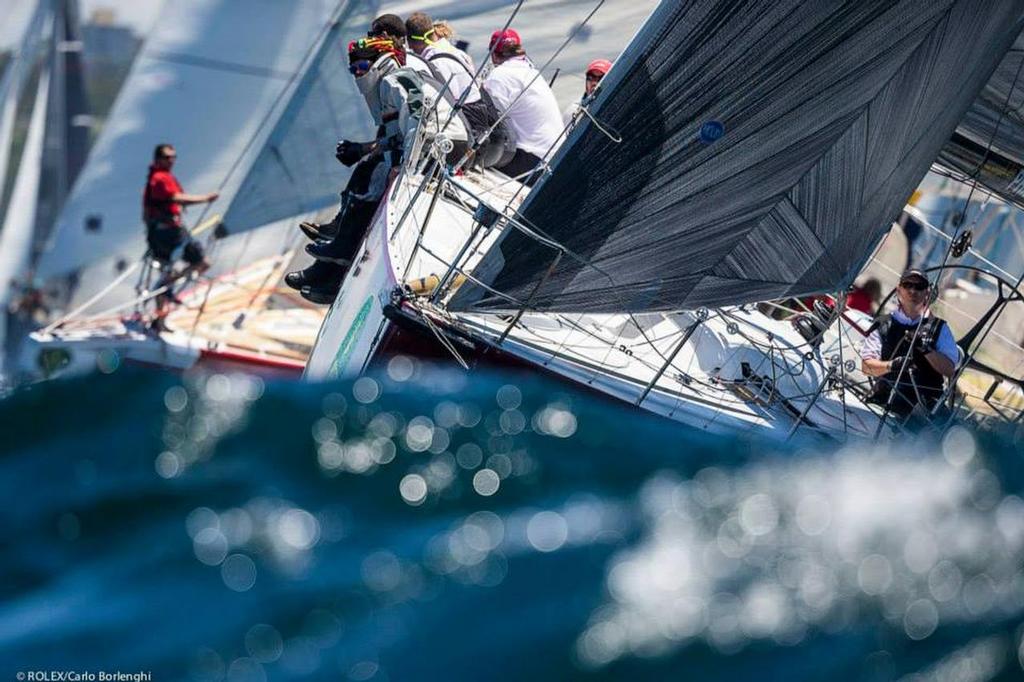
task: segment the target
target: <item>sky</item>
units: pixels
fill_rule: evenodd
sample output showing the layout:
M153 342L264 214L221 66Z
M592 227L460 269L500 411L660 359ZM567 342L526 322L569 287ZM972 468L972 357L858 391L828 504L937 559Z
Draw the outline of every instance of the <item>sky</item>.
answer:
M143 35L150 29L159 13L164 0L79 0L81 16L86 23L96 9L111 8L116 12L117 23L129 25L135 32ZM9 49L16 45L25 27L38 0L0 0L0 49Z

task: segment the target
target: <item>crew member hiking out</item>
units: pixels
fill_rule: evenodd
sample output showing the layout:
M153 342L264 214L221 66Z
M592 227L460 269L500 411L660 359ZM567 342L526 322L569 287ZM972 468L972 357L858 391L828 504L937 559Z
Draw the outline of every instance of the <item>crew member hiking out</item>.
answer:
M519 34L513 29L493 32L489 45L489 49L494 68L484 82L484 86L499 110L504 113L516 138L516 152L512 159L496 169L512 177L520 177L524 184L532 186L540 176L538 171L543 159L556 145L563 130L563 123L556 99L549 86L526 55Z
M928 313L930 283L922 271L911 268L901 276L897 290L898 307L894 312L877 318L861 349L862 371L877 380L867 402L888 407L890 412L899 416L909 416L919 405L930 413L943 394L944 380L953 376L959 361L959 351L951 330L945 321Z
M474 81L475 67L469 55L454 46L447 37L437 34L438 25L449 28L446 22L437 25L428 14L418 12L409 16L405 22L409 49L424 59L441 89L447 88L446 95L451 102L457 103L469 126L475 149L474 165L481 168L504 165L511 161L515 152L515 137L507 120L500 120L500 112L489 94L478 87Z
M306 247L306 252L318 261L309 267L286 275L285 282L313 302L328 304L332 302L386 190L413 148L418 131L423 128L426 150L446 121L451 120L443 131L453 147L444 160L449 165L456 163L468 149L466 126L459 116L451 116L452 108L434 86L413 69L405 67L406 51L391 38L365 38L349 43L350 69L376 123L383 128L383 136L372 144L342 141L337 150L338 160L347 164L358 162L346 191L348 195L342 209L336 233L328 240L318 240Z
M194 272L201 273L209 268L201 245L191 237L188 230L181 223L182 207L195 204L212 203L220 195L216 192L201 194L186 194L172 171L177 156L174 146L163 143L156 146L143 194L143 219L146 226L149 255L164 265L165 271L158 288ZM172 272L176 249L183 247L181 257L186 262L186 268L179 272Z

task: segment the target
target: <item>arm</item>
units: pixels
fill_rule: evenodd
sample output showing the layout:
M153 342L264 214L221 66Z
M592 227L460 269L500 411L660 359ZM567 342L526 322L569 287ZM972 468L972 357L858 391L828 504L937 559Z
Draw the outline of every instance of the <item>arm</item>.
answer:
M931 367L947 378L952 377L956 369L954 364L946 355L936 350L924 354Z
M959 361L960 353L948 324L943 322L936 341L934 347L925 350L925 357L932 367L946 378L950 378L955 374L956 366Z
M880 358L881 350L881 338L878 330L873 330L864 341L860 351L862 359L861 370L864 374L873 377L879 377L884 375L890 371L891 362Z
M888 373L893 367L893 361L882 360L877 358L863 358L861 368L862 372L872 377L879 377Z
M205 203L211 203L219 197L219 192L214 192L196 195L181 193L174 194L169 200L173 202L184 206Z
M405 89L386 78L380 84L380 98L382 110L388 122L384 148L393 150L401 147L406 155L410 151L414 135L408 134L415 131L415 125L410 126L410 114L407 102L407 95ZM392 151L388 155L387 162L393 167L400 165L399 153Z

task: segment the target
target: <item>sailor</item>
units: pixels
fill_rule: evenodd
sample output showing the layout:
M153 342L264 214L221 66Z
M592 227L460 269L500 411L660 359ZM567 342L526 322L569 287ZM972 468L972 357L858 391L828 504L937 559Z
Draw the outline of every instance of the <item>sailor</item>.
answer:
M350 69L376 123L383 128L383 137L369 144L344 141L339 144L339 160L359 159L337 232L332 238L307 245L306 252L318 261L305 270L287 275L284 281L315 303L331 303L336 296L343 278L387 188L412 150L419 130L423 128L427 145L449 119L452 110L437 90L414 70L405 66L407 53L400 44L388 37L358 39L349 44ZM453 144L444 161L452 165L468 150L467 131L461 119L455 115L442 132Z
M875 311L874 309L881 296L881 284L877 278L872 277L866 280L861 285L852 287L847 295L846 302L846 307L869 315L873 315Z
M405 23L408 45L411 51L424 59L431 71L433 78L452 103L460 103L460 111L468 123L474 140L478 141L476 153L476 165L483 168L510 162L515 152L515 140L508 123L500 120L499 110L488 93L480 89L474 80L475 68L472 59L463 51L455 47L450 41L451 29L446 22L435 23L430 16L421 11L408 16Z
M900 416L908 416L918 404L930 413L943 393L945 379L953 376L960 357L959 350L948 324L928 311L930 284L924 272L911 268L901 275L897 289L898 308L890 315L883 315L877 318L861 349L862 371L877 380L868 402L889 407L889 411Z
M397 14L385 14L374 19L367 34L368 37L388 37L392 39L406 51L406 67L410 68L424 76L431 76L432 72L424 58L420 57L418 53L409 54L409 47L407 43L408 34L406 24Z
M359 190L352 187L353 182L359 182L358 172L354 172L350 179L349 184L342 193L342 201L338 212L330 222L324 223L301 222L299 227L311 239L332 239L337 233L347 207L347 195ZM406 45L406 33L405 22L396 14L383 14L373 20L367 32L368 38L390 38L404 49ZM336 147L336 158L346 166L352 166L356 164L373 149L373 141L362 142L340 141ZM418 56L406 51L406 65L426 77L431 76L432 72L427 62ZM385 134L382 125L377 132L378 139Z
M542 164L542 160L556 145L563 131L563 122L556 99L549 86L526 55L519 35L513 28L493 32L489 45L489 53L495 67L484 82L484 88L493 99L499 110L505 113L516 138L516 152L511 160L496 169L512 177L524 176L521 182L532 186L539 176L537 170Z
M594 95L600 82L612 67L612 63L606 59L595 59L589 63L585 72L585 91L579 100L572 103L563 114L563 120L566 125L573 124L580 112L581 108L587 104Z
M194 195L185 193L172 171L177 156L173 145L163 143L155 146L153 162L150 166L143 195L143 219L146 225L148 246L152 257L168 265L172 264L174 252L183 246L182 258L187 264L186 269L172 276L165 272L165 280L175 279L194 272L201 273L209 268L202 247L181 224L182 207L195 204L212 203L220 195L216 192Z

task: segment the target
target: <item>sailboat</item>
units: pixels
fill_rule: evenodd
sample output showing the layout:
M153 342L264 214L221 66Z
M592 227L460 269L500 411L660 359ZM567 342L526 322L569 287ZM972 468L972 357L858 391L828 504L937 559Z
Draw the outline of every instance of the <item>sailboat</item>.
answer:
M8 67L0 87L0 196L9 176L14 180L0 212L0 327L0 348L5 344L8 324L13 323L16 336L21 332L18 317L8 317L7 309L25 290L33 287L32 269L52 230L56 216L83 164L88 145L88 111L81 65L81 44L76 0L42 0L35 7L18 50ZM16 168L12 167L13 161L15 120L23 97L31 102L26 134ZM0 356L0 373L4 361Z
M871 324L871 316L842 308L846 290L873 254L915 188L965 120L1024 27L1024 8L1010 0L743 3L697 0L660 3L606 77L586 116L549 160L550 172L528 193L514 181L491 172L419 174L413 158L388 194L324 323L305 372L310 380L352 375L399 353L446 356L464 365L492 361L547 373L709 432L755 432L788 439L800 429L830 438L875 437L900 430L888 411L868 404L857 351ZM832 293L837 304L794 316L782 301ZM983 338L984 319L967 345Z
M110 119L60 219L50 250L41 256L39 275L66 287L68 312L31 336L32 343L21 362L26 369L93 368L99 355L184 369L201 361L300 372L323 313L279 284L300 240L294 224L334 209L347 172L325 150L342 135L371 135L373 126L354 86L346 87L342 36L364 30L376 7L361 0L311 2L300 5L234 0L209 3L195 1L166 4L159 29L148 39L110 115ZM221 199L192 222L193 234L204 241L214 267L203 281L195 281L176 294L184 304L165 318L159 331L150 328L158 277L147 258L139 216L139 168L144 169L156 142L173 142L183 157L177 172L185 188L217 186ZM240 35L236 27L253 16L260 18Z
M87 168L59 222L53 249L42 257L41 275L67 284L69 312L35 334L21 364L28 368L94 368L98 354L181 369L200 364L244 362L245 367L300 372L303 368L324 314L279 283L301 239L293 224L334 208L346 176L329 151L335 139L373 137L369 116L339 53L349 38L363 34L372 16L382 11L375 2L341 2L323 28L316 26L317 2L300 6L278 3L257 12L248 2L224 0L216 4L170 3L158 25L188 27L169 36L157 31L150 39L110 116L113 125L101 135ZM123 179L123 168L138 166L156 139L174 141L182 155L177 172L188 189L220 183L221 200L197 218L194 229L206 238L227 233L227 237L213 240L215 268L211 279L178 295L185 305L164 319L168 330L154 336L140 322L139 308L159 292L140 284L137 255L145 248L138 223L137 188ZM409 13L416 10L441 11L468 35L486 35L504 20L504 9L489 2L471 2L455 7L445 3L388 3L387 11ZM546 22L559 3L537 1L520 13L536 30L530 41L542 46L564 39L560 29ZM621 38L612 37L598 45L582 43L567 51L566 68L579 68ZM201 120L186 119L188 104L230 87L234 94ZM649 0L609 11L607 27L638 24ZM256 31L225 43L217 38L237 26L241 15L262 17ZM564 78L555 87L582 92L581 78ZM310 36L316 36L304 61L296 60L296 44L310 44ZM282 33L279 27L306 25L306 35L290 28ZM281 91L272 89L290 74L295 75ZM278 92L272 107L267 104L271 92ZM241 72L247 91L235 82Z

